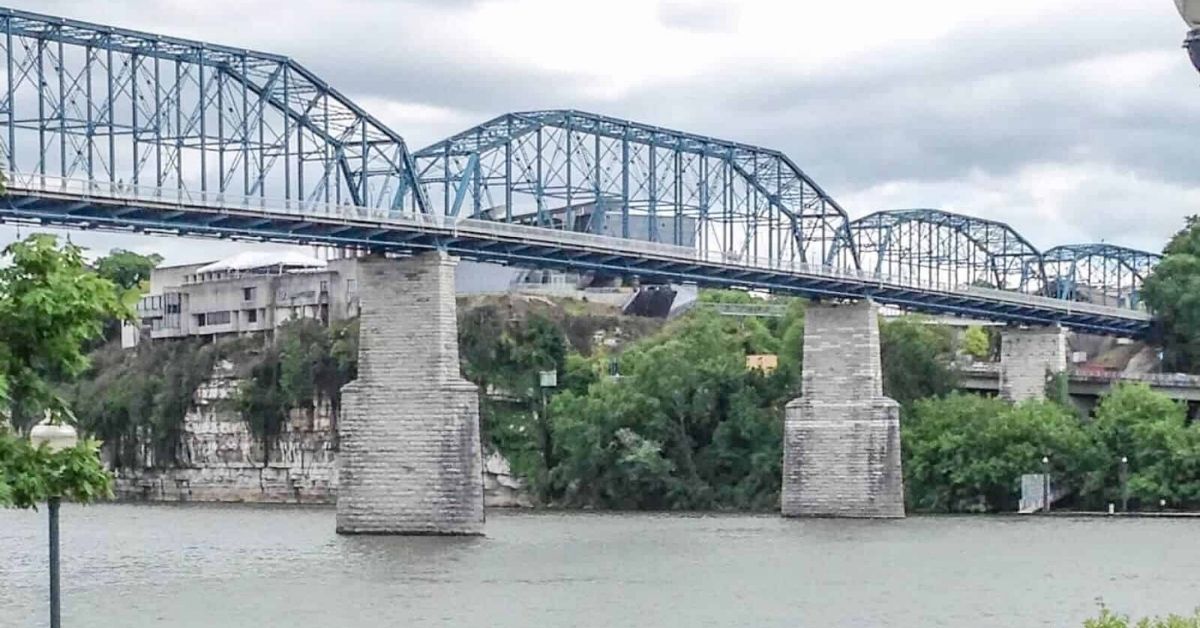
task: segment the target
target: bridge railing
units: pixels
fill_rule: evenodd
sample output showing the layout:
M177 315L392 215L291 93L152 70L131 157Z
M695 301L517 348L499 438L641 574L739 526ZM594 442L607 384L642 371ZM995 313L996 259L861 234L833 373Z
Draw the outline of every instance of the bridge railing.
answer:
M599 252L617 252L651 258L739 268L756 271L771 271L923 292L975 297L989 301L1044 308L1067 313L1078 312L1131 320L1150 320L1149 314L1132 310L962 284L954 284L788 260L749 257L732 253L519 224L373 208L308 200L234 196L214 192L163 188L128 183L66 178L49 175L13 173L7 183L10 189L67 195L72 198L131 203L149 207L198 208L220 211L245 211L342 221L366 221L414 230L543 244L564 245Z

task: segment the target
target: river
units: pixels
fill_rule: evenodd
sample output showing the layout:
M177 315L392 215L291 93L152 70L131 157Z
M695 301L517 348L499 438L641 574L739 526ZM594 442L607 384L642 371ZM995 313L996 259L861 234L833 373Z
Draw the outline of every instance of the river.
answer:
M139 628L154 626L222 628L423 626L520 627L778 627L1076 626L1097 611L1097 600L1131 613L1185 612L1200 604L1200 520L1015 517L913 517L900 521L786 520L775 516L552 513L489 513L486 538L338 537L330 509L238 506L109 504L89 507L63 506L64 626ZM0 511L0 627L45 626L45 512Z

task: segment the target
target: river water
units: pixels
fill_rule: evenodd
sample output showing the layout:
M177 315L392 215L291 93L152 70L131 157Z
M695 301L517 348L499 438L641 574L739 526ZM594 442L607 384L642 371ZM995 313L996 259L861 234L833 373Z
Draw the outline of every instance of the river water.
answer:
M1200 520L1004 517L914 517L901 521L784 520L776 516L615 514L489 513L486 538L338 537L331 509L193 505L111 505L62 507L64 626L140 628L148 626L250 628L286 627L463 626L495 628L580 626L584 628L741 626L770 627L1078 626L1097 611L1097 600L1131 613L1186 612L1200 604ZM0 511L0 627L46 626L45 513Z

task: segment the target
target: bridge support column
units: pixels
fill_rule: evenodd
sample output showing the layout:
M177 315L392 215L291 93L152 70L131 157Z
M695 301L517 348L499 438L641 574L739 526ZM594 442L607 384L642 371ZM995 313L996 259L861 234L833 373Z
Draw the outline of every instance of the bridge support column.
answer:
M455 260L441 253L428 253L401 261L382 258L364 258L358 262L357 277L361 305L358 378L344 387L340 421L339 482L337 501L337 529L338 533L481 535L484 521L482 469L477 388L460 377L455 302Z
M1013 402L1046 398L1046 387L1051 375L1066 371L1068 364L1066 331L1058 326L1023 328L1010 328L1003 330L1001 338L1001 364L999 390L1002 398Z
M783 516L819 516L877 518L905 517L901 462L899 404L883 395L877 306L869 301L850 304L811 304L806 311L803 365L802 396L786 405L783 481L781 507Z

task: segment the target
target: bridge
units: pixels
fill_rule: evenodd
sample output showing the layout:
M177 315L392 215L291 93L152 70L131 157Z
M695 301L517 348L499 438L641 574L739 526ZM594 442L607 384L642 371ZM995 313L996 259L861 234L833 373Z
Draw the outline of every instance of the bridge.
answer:
M856 220L781 151L572 110L508 113L412 153L401 137L302 65L285 56L0 8L4 70L0 96L0 144L6 164L7 192L0 204L0 221L59 227L346 247L377 254L359 273L363 298L360 378L346 390L338 528L344 531L471 532L482 524L482 505L469 478L479 469L476 394L458 376L452 289L453 258L634 276L644 281L734 287L814 298L807 320L805 394L789 412L784 514L896 515L904 510L897 498L899 459L896 407L881 392L875 303L1010 324L1002 388L1012 399L1038 395L1046 369L1065 369L1063 329L1136 338L1149 336L1153 318L1141 308L1137 294L1158 256L1109 245L1069 245L1041 251L1005 224L932 209L878 212ZM397 441L418 471L399 489L382 479L394 476ZM848 426L862 423L878 434L879 455L868 456ZM858 498L833 503L839 481L862 489ZM868 487L865 477L887 478Z

